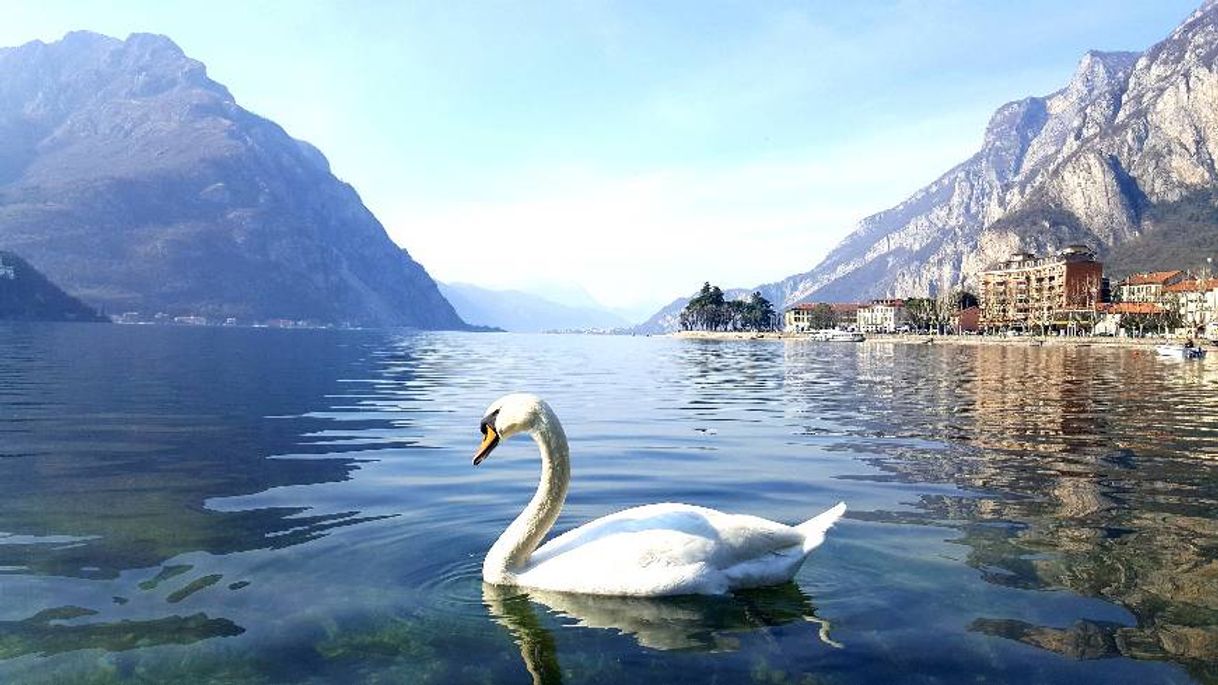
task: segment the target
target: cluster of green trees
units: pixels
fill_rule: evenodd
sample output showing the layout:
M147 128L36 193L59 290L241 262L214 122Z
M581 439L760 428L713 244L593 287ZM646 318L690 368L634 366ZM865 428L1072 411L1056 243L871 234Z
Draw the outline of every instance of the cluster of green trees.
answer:
M816 303L808 313L808 326L809 330L824 330L836 328L838 322L837 316L830 304L824 303Z
M1143 335L1149 333L1167 333L1184 328L1186 324L1178 309L1170 307L1161 312L1125 314L1121 318L1119 326L1131 335Z
M747 300L727 300L721 289L706 282L697 295L693 297L682 311L679 318L680 330L727 331L763 331L774 330L777 326L777 318L772 304L758 292L754 292Z

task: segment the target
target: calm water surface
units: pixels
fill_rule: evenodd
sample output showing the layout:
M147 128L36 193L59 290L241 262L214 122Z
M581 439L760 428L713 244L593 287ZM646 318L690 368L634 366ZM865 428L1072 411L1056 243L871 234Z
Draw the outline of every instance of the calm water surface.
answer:
M1218 358L1186 364L1136 351L1098 348L685 341L647 338L202 329L71 325L0 325L0 682L494 683L1182 682L1218 680ZM530 496L539 473L535 447L525 439L510 440L477 470L470 466L483 408L504 392L535 391L554 404L572 440L574 483L557 531L628 506L672 499L796 523L844 498L851 511L790 585L728 597L630 600L549 595L482 586L481 556Z

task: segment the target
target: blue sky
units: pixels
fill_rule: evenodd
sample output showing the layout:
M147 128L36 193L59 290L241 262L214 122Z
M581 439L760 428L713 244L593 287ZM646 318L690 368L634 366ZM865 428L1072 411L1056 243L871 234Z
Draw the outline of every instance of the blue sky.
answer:
M69 30L86 29L120 37L138 31L168 34L246 106L321 148L338 176L354 185L391 234L439 279L530 290L569 298L581 288L606 304L642 313L709 280L728 286L751 286L809 269L864 216L885 209L975 152L992 110L1009 100L1052 92L1063 85L1086 49L1141 50L1163 38L1198 5L1194 0L1100 0L792 2L320 2L67 2L0 2L0 45L57 39Z

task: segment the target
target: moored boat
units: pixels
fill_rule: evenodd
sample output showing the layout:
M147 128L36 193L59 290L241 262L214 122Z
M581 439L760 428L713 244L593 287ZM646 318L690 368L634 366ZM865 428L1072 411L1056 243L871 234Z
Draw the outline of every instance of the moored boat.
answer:
M1156 346L1156 350L1159 355L1164 356L1183 359L1201 359L1205 357L1206 353L1205 349L1191 345L1169 344Z
M863 342L866 338L861 332L841 330L821 330L812 332L809 337L813 340L832 342Z

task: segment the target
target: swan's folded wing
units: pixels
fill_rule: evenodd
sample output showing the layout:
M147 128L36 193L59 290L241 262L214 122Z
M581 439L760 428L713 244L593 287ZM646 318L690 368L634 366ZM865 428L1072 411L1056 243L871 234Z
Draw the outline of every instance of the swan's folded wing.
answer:
M532 586L604 594L662 594L684 592L722 592L723 572L755 560L763 560L773 556L787 556L801 545L803 535L790 527L753 516L731 515L704 508L678 504L659 504L631 509L599 519L561 535L537 550L520 576Z
M753 560L764 558L776 554L784 554L793 548L802 547L803 534L791 527L758 517L746 515L732 515L720 514L721 518L717 529L721 542L717 547L714 564L723 570Z
M677 531L661 530L620 531L588 539L582 544L569 547L558 554L535 555L517 577L525 586L572 592L628 596L723 592L725 588L707 587L708 565L700 560L709 555L706 538Z

